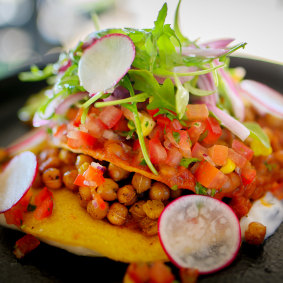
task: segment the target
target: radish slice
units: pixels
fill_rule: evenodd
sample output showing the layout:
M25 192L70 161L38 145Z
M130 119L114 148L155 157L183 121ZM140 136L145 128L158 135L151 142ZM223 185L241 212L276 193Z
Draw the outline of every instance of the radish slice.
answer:
M130 68L135 56L135 47L133 42L128 36L121 34L109 34L97 40L89 47L84 52L79 62L78 75L82 85L90 94L99 92L103 92L117 84L121 78L125 75Z
M216 199L201 195L189 195L177 199L167 206L162 213L159 219L159 235L160 241L164 249L171 261L179 267L198 269L200 274L208 274L219 270L229 265L235 258L239 249L241 241L241 236L240 225L238 219L230 207L224 203Z
M19 153L27 150L31 150L35 148L45 142L47 138L47 134L46 129L41 128L39 129L35 129L29 132L25 135L23 136L14 143L12 144L6 149L10 156L11 155L15 155Z
M251 80L243 80L241 83L241 87L243 91L242 94L246 99L250 101L253 106L262 114L269 113L280 118L283 118L283 95L271 88L261 83Z
M0 212L2 213L8 210L17 204L31 186L36 176L38 167L37 164L37 160L36 156L32 152L26 151L14 157L5 168L3 172L1 172L0 177L0 185L1 183L0 192Z

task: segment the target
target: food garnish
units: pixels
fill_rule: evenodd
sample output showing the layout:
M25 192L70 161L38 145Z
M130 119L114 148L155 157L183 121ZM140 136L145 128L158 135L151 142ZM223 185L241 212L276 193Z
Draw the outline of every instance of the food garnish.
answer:
M4 169L0 174L0 181L1 185L0 192L0 212L2 213L10 209L18 203L32 185L36 176L38 168L36 156L32 152L26 151L14 157Z
M159 235L161 243L171 261L181 268L197 268L200 274L206 274L214 272L223 268L230 264L237 254L240 247L241 239L241 232L238 218L229 206L218 200L207 196L197 195L184 196L170 203L163 211L159 219Z
M75 247L83 247L83 254L106 256L123 262L147 262L130 264L124 282L155 282L158 274L164 275L164 280L173 281L174 277L169 269L161 262L169 257L180 269L180 277L185 282L194 282L199 274L211 273L225 267L233 261L239 249L241 240L239 219L243 227L242 239L257 245L276 230L282 221L282 205L278 200L275 207L265 203L272 193L279 199L283 198L282 187L283 141L281 121L277 118L282 118L282 97L275 91L254 81L244 80L244 70L230 69L228 56L240 48L244 48L246 43L240 43L230 47L234 40L229 38L205 42L187 39L181 32L178 21L181 2L179 0L175 15L174 28L165 23L167 12L167 4L163 4L153 28L141 29L106 29L92 33L72 50L61 54L58 62L41 70L33 66L31 72L21 74L21 80L32 81L48 78L54 85L45 91L45 98L33 117L33 126L40 128L31 135L6 149L9 158L21 151L35 147L39 166L39 173L34 169L36 158L30 151L16 156L1 173L2 180L13 178L23 165L23 161L15 163L26 155L31 162L25 169L30 177L26 183L20 182L12 188L7 181L3 189L7 196L1 201L7 224L14 224L27 233L62 244L66 248L73 251ZM278 219L270 226L260 214L253 212L260 203L263 207L264 215L271 215L275 210L280 212ZM31 189L26 193L32 182L31 177L37 175ZM254 217L253 221L245 221L249 213ZM34 107L26 107L24 111L34 111Z

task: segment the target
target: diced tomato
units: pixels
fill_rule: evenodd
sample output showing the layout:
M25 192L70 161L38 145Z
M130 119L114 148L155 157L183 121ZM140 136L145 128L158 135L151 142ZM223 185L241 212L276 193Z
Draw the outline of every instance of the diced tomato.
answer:
M100 120L106 125L106 127L110 129L111 128L115 126L121 118L123 114L122 110L114 106L106 106L99 115Z
M127 270L126 275L128 275L133 282L136 283L143 283L148 282L149 278L149 271L150 269L147 263L132 263L128 266Z
M176 186L179 188L184 188L192 190L194 190L195 184L195 179L190 170L182 166L180 166L177 171L172 175L172 173L169 179L168 177L169 184L170 182L170 187Z
M197 142L192 148L192 157L202 159L204 158L204 154L208 155L208 149L201 145Z
M209 115L208 109L206 105L204 104L188 104L187 106L186 115L189 120L194 121L203 121L207 119Z
M256 176L256 170L251 166L250 162L246 162L245 166L242 168L241 173L242 180L244 185L246 185L252 183Z
M175 120L172 120L170 124L171 124L171 127L175 130L181 130L183 126L181 124L177 119L173 119Z
M175 147L173 147L173 148L167 151L167 155L166 164L168 164L168 165L176 167L179 166L182 158L182 155L180 151Z
M147 109L146 109L149 114L150 114L152 118L156 120L157 118L161 116L162 115L157 115L155 118L154 115L159 112L159 109L158 108L156 109L151 109L153 110Z
M35 249L40 243L40 241L32 235L28 234L24 236L17 241L16 242L15 247L13 252L18 259L20 259L22 258L28 253Z
M235 213L239 219L244 216L246 216L250 209L252 205L249 199L246 198L242 196L236 196L238 197L233 197L230 203L229 204L232 209Z
M227 146L219 145L214 145L208 149L208 154L212 160L215 164L215 165L219 166L223 166L226 162L228 157L228 148Z
M89 134L96 138L100 138L103 134L103 133L106 128L106 127L99 118L96 117L95 114L91 114L86 118L86 122L85 125L87 129Z
M191 126L187 131L190 137L192 144L195 144L199 139L199 138L203 132L204 132L206 127L204 122L201 122L197 121L199 122L194 122Z
M31 199L33 194L31 190L28 190L27 192L22 198L19 203L22 207L24 212L26 212L29 204L30 204Z
M182 283L196 283L199 275L199 273L197 269L189 268L182 268L179 270L180 278Z
M171 123L171 120L167 117L164 115L158 115L158 117L156 119L157 124L162 127L162 129L169 127Z
M151 267L149 273L149 283L170 283L174 281L175 279L175 278L171 271L169 267L164 264L164 263L157 261L158 262L154 262Z
M228 181L230 181L226 179L229 178L226 176L219 170L208 162L206 161L202 161L196 171L194 175L197 181L202 185L209 189L221 189L222 186Z
M220 137L222 133L222 130L217 120L213 117L209 117L205 120L207 135L203 140L204 143L209 144L214 144Z
M242 155L248 160L250 161L252 158L254 153L252 149L251 149L243 143L241 141L234 139L232 143L232 149L233 149L238 153Z
M17 205L8 210L9 211L4 212L5 219L7 223L7 224L11 224L15 225L19 227L23 224L23 209Z
M164 138L164 130L160 125L156 125L149 135L150 139L158 139L162 141Z
M72 148L87 148L92 149L96 143L96 138L89 134L85 132L79 131L72 131L68 132L68 138L67 145Z
M78 111L76 116L73 122L73 124L75 127L79 127L79 126L81 123L81 119L84 109L82 108L81 107Z
M239 154L232 149L230 147L228 150L228 158L232 160L235 163L237 167L242 168L244 167L247 162L247 159L243 156L240 154Z
M60 138L61 136L65 134L67 129L67 125L65 124L61 124L63 125L58 126L53 135L56 137Z
M171 127L166 130L166 136L171 143L176 147L180 148L182 150L187 151L191 149L191 143L189 135L186 130L175 130Z
M105 180L103 176L103 172L101 170L90 165L86 171L84 172L83 176L88 183L90 183L90 186L99 186L103 184Z
M35 202L36 208L33 215L37 220L41 220L51 215L53 210L53 196L51 192L46 187L40 191L35 197Z
M129 131L128 122L128 120L123 116L113 128L114 131L119 132L124 132Z
M152 139L148 141L149 152L150 158L153 164L156 164L161 163L166 161L167 155L166 149L162 146L161 142L157 139Z

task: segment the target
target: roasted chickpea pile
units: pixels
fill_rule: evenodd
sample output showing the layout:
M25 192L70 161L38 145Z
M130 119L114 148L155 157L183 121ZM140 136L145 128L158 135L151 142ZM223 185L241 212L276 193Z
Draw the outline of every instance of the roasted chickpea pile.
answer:
M114 225L123 226L133 229L137 229L141 231L146 235L150 236L158 234L158 219L166 204L171 200L178 197L182 194L182 190L180 189L174 191L162 183L154 181L138 173L131 173L111 163L106 165L107 169L104 174L105 182L96 188L94 187L80 187L74 184L74 182L78 174L83 174L94 160L89 156L81 154L76 154L64 149L50 148L42 151L38 156L39 164L39 172L34 182L33 187L40 188L45 186L49 189L54 190L65 188L77 194L80 204L89 214L94 219L107 221ZM97 205L94 200L94 195L98 194L104 203L103 207Z

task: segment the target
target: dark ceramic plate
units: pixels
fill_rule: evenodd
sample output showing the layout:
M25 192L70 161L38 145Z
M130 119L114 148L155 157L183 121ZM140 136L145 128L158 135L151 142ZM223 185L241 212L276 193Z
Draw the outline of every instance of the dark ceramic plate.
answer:
M63 250L42 244L34 251L21 260L17 260L12 253L13 246L16 240L23 235L19 232L0 227L0 282L27 282L31 283L40 282L69 282L76 281L83 282L87 281L96 282L121 282L127 266L126 264L116 262L103 258L92 258L76 256ZM263 282L283 282L283 223L275 234L270 238L261 247L251 247L244 244L239 254L233 264L224 270L212 275L200 277L199 282L254 282L258 283ZM29 129L17 120L17 111L23 104L29 95L39 90L45 84L41 83L23 83L18 81L17 76L13 76L0 82L0 146L5 146ZM232 66L242 66L246 68L247 72L247 78L254 79L266 83L279 91L283 92L283 66L255 60L240 58L232 58L231 63Z

